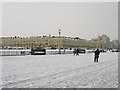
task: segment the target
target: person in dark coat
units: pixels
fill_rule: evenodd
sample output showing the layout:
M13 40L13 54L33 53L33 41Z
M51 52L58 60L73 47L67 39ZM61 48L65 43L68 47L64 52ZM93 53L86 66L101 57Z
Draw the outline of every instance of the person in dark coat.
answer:
M79 49L77 47L77 54L75 55L79 55Z
M98 48L95 52L94 62L98 62L98 60L100 52Z
M65 50L64 48L63 54L65 54Z

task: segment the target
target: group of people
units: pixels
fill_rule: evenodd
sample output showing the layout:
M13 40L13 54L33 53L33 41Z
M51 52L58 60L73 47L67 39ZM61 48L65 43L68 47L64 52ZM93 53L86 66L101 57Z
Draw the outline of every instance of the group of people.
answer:
M74 55L78 56L79 54L79 49L78 48L76 49L75 47L74 51Z
M94 62L98 62L98 60L100 52L98 48L95 52L94 58ZM78 49L75 48L73 52L74 52L74 55L78 56L79 54L79 49L77 48Z

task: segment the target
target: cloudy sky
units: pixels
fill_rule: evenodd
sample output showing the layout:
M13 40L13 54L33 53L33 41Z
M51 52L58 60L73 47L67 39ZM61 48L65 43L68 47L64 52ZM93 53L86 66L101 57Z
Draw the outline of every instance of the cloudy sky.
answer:
M81 38L88 39L95 38L99 35L105 34L109 36L111 40L116 39L118 39L118 3L116 2L4 2L2 8L2 25L3 27L2 32L2 36L36 36L49 35L49 34L53 36L53 35L57 36L58 34L58 30L61 29L61 32L62 36L69 36L73 37L78 36Z

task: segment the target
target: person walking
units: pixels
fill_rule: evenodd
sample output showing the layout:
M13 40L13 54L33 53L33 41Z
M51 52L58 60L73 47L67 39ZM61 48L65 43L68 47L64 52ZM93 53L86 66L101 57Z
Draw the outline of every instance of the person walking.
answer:
M77 47L77 54L75 55L79 55L79 49Z
M74 56L76 53L76 47L73 52L74 52Z
M63 54L65 54L65 50L64 48Z
M95 52L94 62L98 62L98 60L100 52L98 48Z

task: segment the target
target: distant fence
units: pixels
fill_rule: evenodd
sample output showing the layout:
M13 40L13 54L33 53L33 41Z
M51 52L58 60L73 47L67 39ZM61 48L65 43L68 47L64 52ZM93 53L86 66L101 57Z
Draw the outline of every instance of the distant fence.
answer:
M59 52L59 50L57 49L55 50L46 50L46 54L58 54ZM62 48L61 53L62 54L73 54L73 50L63 50Z
M31 50L30 49L18 50L2 50L1 48L0 52L0 56L13 56L17 55L15 56L20 55L31 55ZM50 49L51 50L46 50L46 54L49 55L54 55L59 53L59 50L57 49L54 50ZM67 50L65 50L61 49L61 54L73 54L73 52L74 50L65 49ZM91 50L86 50L86 53L92 53L95 51Z
M14 55L12 56L17 55L30 55L30 50L0 50L0 55L3 56L11 56Z
M0 56L9 56L22 55L31 55L31 50L30 49L28 50L0 50ZM49 55L49 54L52 55L60 53L59 52L59 50L57 49L55 50L46 50L46 54ZM61 54L72 54L73 52L73 50L61 50Z

